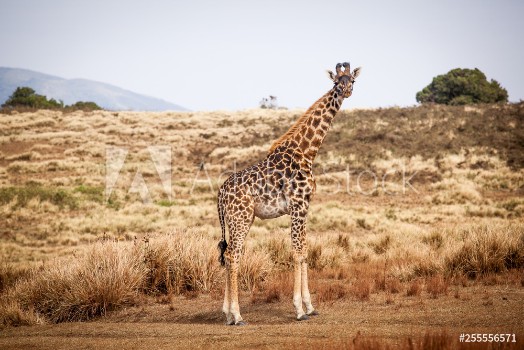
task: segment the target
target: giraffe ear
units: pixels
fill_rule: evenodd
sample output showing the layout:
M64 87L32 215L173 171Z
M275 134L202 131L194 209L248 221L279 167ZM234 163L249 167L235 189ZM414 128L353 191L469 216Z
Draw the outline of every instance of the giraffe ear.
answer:
M336 82L336 76L331 70L327 70L328 77L334 82Z
M353 70L352 75L354 79L358 77L360 73L361 69L361 67L357 67L359 68L356 68Z

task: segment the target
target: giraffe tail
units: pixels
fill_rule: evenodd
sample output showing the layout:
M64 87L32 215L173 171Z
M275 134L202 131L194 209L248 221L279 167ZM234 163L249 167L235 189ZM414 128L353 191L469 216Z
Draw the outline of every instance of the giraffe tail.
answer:
M228 245L227 246L226 236L225 238L226 232L224 216L224 210L219 200L218 205L218 211L219 219L221 227L222 237L221 241L218 244L218 248L220 252L219 261L222 266L226 265L225 264L225 258L224 254Z

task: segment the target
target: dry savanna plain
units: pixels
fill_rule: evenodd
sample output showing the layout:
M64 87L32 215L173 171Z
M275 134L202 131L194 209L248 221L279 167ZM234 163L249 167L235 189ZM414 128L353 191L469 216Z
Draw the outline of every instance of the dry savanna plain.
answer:
M230 173L264 159L271 144L304 112L297 110L265 110L149 113L97 111L23 111L0 114L0 349L170 349L184 348L396 349L524 349L524 103L511 104L457 107L427 106L365 110L344 110L339 112L315 162L317 189L308 217L308 258L313 302L320 314L303 322L294 321L289 217L255 221L246 240L240 275L240 307L248 326L228 327L221 312L225 272L218 262L219 224L216 209L216 191ZM460 342L477 334L504 334L504 342Z

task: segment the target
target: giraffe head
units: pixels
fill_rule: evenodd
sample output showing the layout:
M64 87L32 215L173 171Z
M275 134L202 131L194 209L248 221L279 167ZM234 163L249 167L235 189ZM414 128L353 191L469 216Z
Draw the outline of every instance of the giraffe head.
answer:
M350 97L352 93L355 80L360 73L361 67L354 69L352 73L350 70L350 65L347 61L343 63L338 63L336 66L336 74L329 70L327 71L329 77L339 89L341 89L344 98Z

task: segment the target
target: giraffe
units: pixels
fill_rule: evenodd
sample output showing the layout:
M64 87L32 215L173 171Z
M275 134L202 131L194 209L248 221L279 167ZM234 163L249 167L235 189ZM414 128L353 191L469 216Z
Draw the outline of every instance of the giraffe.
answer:
M360 67L351 72L349 63L336 64L336 74L328 70L328 75L335 85L319 99L292 125L288 131L273 143L266 158L257 164L233 174L223 183L218 193L218 211L222 234L222 238L218 245L220 252L220 263L226 267L226 281L223 310L226 316L226 325L246 325L240 314L238 299L238 271L245 238L255 218L270 219L286 215L291 216L291 237L294 267L293 303L297 320L301 321L318 314L312 304L308 286L307 263L306 220L310 202L316 187L312 167L314 159L344 99L351 96L355 80L360 72ZM226 223L229 229L229 245L226 240Z

